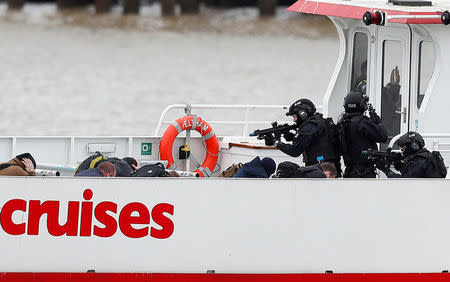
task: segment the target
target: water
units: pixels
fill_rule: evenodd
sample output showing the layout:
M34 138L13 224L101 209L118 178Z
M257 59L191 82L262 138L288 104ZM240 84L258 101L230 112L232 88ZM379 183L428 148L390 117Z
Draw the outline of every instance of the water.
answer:
M114 8L111 14L96 17L92 7L75 11L60 13L53 4L38 5L28 4L23 11L16 13L9 12L3 2L0 6L0 60L2 67L0 78L0 101L2 106L0 125L0 135L152 135L162 108L173 103L267 104L288 104L301 97L308 97L320 104L337 58L338 40L332 25L327 19L297 15L280 9L276 18L259 19L256 8L221 10L202 8L201 16L181 16L167 19L159 17L159 5L144 6L139 16L121 16L120 8Z

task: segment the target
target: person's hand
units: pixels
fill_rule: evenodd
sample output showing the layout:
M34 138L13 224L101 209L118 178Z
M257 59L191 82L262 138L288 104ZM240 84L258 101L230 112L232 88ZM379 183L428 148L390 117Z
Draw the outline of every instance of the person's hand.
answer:
M33 164L31 160L27 158L24 158L22 161L22 162L24 165L25 166L25 170L29 173L35 172L34 171L35 169Z
M295 136L295 134L291 132L288 132L283 135L283 136L285 140L289 142L292 141L293 141L293 140Z
M387 162L385 158L378 158L375 162L375 167L384 172L385 171L389 170L390 166L391 165Z
M394 168L398 171L400 171L403 165L403 162L400 160L396 160L393 162Z
M139 161L136 159L135 158L137 165L132 164L131 167L132 165L133 170L135 170L135 171L139 169L141 167Z
M274 136L270 134L271 135L267 135L264 139L265 141L265 145L268 146L272 146L274 145L276 140Z
M400 159L394 159L392 163L394 167L397 171L401 171L400 170L403 165L403 161ZM387 147L386 150L387 153L391 153L393 148L391 147Z
M369 111L369 115L371 120L377 124L380 124L382 121L378 114L374 111Z
M390 83L393 85L399 85L400 81L400 78L398 66L397 66L392 70L390 78Z

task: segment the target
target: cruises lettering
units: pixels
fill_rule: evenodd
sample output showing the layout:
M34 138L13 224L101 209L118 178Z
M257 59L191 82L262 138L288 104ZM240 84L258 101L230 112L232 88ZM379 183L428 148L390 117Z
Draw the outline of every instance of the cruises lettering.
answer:
M125 236L131 238L140 238L148 236L158 239L167 239L173 234L174 228L174 223L168 216L174 214L174 206L167 203L160 203L155 205L150 211L146 205L138 202L128 203L119 211L118 206L115 202L105 201L101 202L96 205L91 201L93 193L90 189L86 189L83 194L84 201L69 201L67 207L67 221L61 226L59 222L60 201L49 200L42 202L39 200L31 200L27 201L22 199L14 199L7 201L1 209L0 218L0 222L2 227L5 232L11 235L39 235L40 218L45 215L48 233L53 236L77 236L88 237L92 236L103 237L110 237L115 235L119 230ZM21 218L27 218L27 222L14 222L12 217L14 213L23 213L28 215ZM101 224L93 224L93 217Z

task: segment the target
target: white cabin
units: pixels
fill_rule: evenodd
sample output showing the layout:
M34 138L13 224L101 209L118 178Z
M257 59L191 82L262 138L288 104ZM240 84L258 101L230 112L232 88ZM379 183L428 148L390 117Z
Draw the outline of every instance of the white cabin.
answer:
M324 113L336 119L342 111L343 99L348 92L354 89L362 74L362 63L367 62L367 92L373 105L381 117L391 139L409 131L416 131L422 134L429 149L441 151L449 164L450 160L450 123L446 122L445 114L448 110L449 99L447 85L450 72L450 54L445 51L450 44L449 27L442 22L440 15L450 7L450 1L412 1L416 6L409 6L407 1L395 1L397 5L383 1L298 1L289 8L290 11L328 16L334 24L340 39L340 50L336 67L324 98ZM390 81L392 70L397 67L399 72L399 92L393 97L382 94ZM366 12L382 14L383 23L366 25L362 19Z

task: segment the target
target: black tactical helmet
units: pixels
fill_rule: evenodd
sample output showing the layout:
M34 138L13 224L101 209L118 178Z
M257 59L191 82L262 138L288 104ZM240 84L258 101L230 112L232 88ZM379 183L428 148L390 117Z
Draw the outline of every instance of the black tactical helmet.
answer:
M400 147L406 146L406 147L411 149L413 151L417 151L423 148L425 145L424 139L422 137L419 133L412 131L410 131L400 137L400 138L394 143Z
M362 113L368 109L368 103L369 99L368 96L359 91L352 91L347 94L347 95L344 100L344 105L343 105L346 112L358 112Z
M308 99L303 99L305 98L298 100L291 105L288 112L286 114L287 116L291 116L295 114L298 115L301 110L303 110L309 115L307 116L311 116L316 112L316 108L314 104Z

